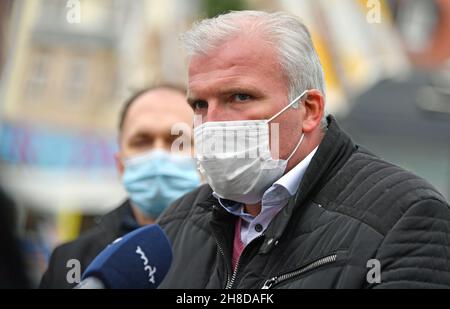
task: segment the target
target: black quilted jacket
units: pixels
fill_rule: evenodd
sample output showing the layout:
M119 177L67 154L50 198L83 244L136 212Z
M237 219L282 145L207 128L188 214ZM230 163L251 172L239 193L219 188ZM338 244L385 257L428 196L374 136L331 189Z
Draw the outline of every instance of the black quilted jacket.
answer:
M358 146L340 129L333 118L329 117L328 130L301 183L298 192L274 219L262 237L256 239L245 248L235 272L231 269L231 257L235 218L220 207L212 196L210 187L206 185L178 200L159 220L173 244L174 258L170 271L160 287L165 288L431 288L450 288L450 208L442 196L424 180L398 167L384 161Z

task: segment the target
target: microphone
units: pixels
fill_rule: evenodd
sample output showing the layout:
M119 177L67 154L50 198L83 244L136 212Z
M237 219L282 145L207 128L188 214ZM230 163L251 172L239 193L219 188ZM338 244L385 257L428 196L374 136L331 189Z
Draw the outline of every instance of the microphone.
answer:
M118 239L104 249L92 262L83 274L81 283L74 288L79 289L153 289L157 288L169 270L172 260L172 251L171 246L167 237L161 228L157 225L149 225L138 229Z

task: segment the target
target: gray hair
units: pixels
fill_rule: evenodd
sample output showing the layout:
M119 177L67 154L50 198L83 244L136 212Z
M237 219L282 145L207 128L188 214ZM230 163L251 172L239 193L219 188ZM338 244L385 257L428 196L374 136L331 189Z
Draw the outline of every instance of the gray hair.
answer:
M193 56L201 54L206 54L211 50L218 47L226 41L243 32L259 31L269 43L276 47L280 60L280 64L288 80L289 101L293 100L304 91L310 89L319 89L325 97L326 93L323 69L307 28L297 17L283 12L269 13L261 11L234 11L229 13L212 18L203 20L195 24L192 29L182 36L182 40L189 56ZM326 126L326 121L324 116L322 127ZM245 22L251 20L250 26Z

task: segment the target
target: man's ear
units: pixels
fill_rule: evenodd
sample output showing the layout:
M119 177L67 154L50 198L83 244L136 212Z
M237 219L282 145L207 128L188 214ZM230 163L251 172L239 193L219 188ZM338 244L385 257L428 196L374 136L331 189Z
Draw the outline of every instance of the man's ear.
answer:
M122 153L118 152L114 154L115 164L116 164L116 168L120 176L122 177L125 169L124 165L122 161L121 154Z
M309 133L313 131L320 126L324 113L324 106L325 104L323 94L318 90L312 89L314 90L309 90L304 102L305 112L305 116L303 121L302 128L304 133Z

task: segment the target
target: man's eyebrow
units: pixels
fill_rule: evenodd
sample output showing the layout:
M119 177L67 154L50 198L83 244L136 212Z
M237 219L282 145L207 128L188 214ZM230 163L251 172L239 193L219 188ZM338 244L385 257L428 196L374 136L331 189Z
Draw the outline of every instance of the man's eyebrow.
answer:
M194 98L196 97L188 96L187 99L188 104L190 105L195 104L193 103L199 99Z
M232 86L228 87L222 87L222 89L217 90L216 94L219 96L223 96L242 93L245 94L249 94L259 96L257 95L262 96L262 95L261 91L256 88L252 86ZM191 106L195 102L199 100L203 100L203 99L198 98L190 93L188 91L187 96L187 101Z
M152 134L149 134L149 133L142 130L137 130L134 132L132 132L129 138L131 139L142 138L147 138L152 137Z
M249 86L238 86L234 87L224 88L223 90L219 91L219 95L224 96L224 95L239 94L239 93L246 94L260 94L260 91L259 91L253 87Z
M188 88L186 95L187 102L190 106L191 105L196 101L198 100Z

